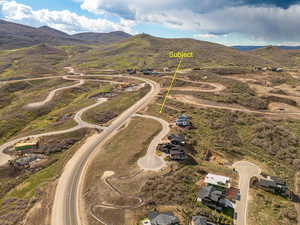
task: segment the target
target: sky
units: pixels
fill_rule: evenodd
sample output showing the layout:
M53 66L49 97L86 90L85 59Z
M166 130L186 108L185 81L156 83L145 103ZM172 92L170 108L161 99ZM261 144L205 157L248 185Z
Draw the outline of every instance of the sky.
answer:
M0 19L37 27L46 25L70 34L82 32L108 32L120 30L132 34L147 33L158 37L175 38L191 38L223 44L228 46L237 45L300 45L300 0L178 0L0 0Z

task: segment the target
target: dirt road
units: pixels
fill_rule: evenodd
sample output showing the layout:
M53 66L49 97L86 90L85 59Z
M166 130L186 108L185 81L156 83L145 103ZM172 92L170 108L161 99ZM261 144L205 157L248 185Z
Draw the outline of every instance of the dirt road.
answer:
M170 131L169 123L164 120L161 119L156 117L138 114L136 114L136 116L155 120L159 122L162 126L162 129L160 133L153 139L148 148L147 151L146 155L138 160L138 165L142 170L149 171L158 171L163 168L166 164L166 163L162 157L157 156L156 152L158 144L161 143L162 139L166 137Z
M107 80L86 79L79 79L66 76L61 77L65 80L75 81L79 81L79 82L73 85L68 86L59 88L56 89L51 91L48 95L45 100L39 102L31 103L24 107L31 108L40 108L44 106L48 103L52 101L55 96L57 92L65 90L74 88L79 87L85 84L86 81L88 81L103 82L117 84L122 84L122 82L111 81Z
M28 138L34 138L46 136L50 136L62 134L72 132L84 128L93 128L101 130L105 129L105 127L100 126L86 122L82 120L82 114L90 109L98 106L99 105L104 103L108 99L103 98L98 100L95 104L88 106L82 109L75 114L74 119L77 124L78 125L74 127L69 129L59 131L49 132L41 134L27 136L15 139L4 144L0 146L0 166L5 164L12 159L8 154L3 153L4 150L14 145L19 142L27 139ZM83 80L84 79L78 79L71 76L61 76L59 77L55 76L51 76L53 77L36 78L21 80L16 80L8 81L8 83L12 83L25 81L29 81L48 79L61 79L76 81L80 81L77 84L69 86L56 89L50 92L46 99L44 101L32 103L26 106L29 107L39 108L45 106L48 102L52 101L56 93L63 90L69 89L83 85L87 79ZM94 79L90 81L99 82L107 82L116 84L120 84L121 82Z
M233 166L237 171L239 174L239 187L241 196L240 201L237 201L236 208L237 218L236 225L246 225L247 223L247 218L248 198L250 185L250 181L252 177L260 175L261 171L259 167L252 163L245 161L240 161L236 163Z
M45 100L39 102L31 103L26 106L28 108L38 108L42 107L51 101L54 97L56 93L60 91L77 87L81 86L86 82L83 80L79 80L79 83L77 83L73 85L59 88L51 91L48 95ZM68 80L73 80L68 78L67 76L64 76L63 79Z
M203 85L211 86L212 88L213 89L208 89L196 87L185 88L179 87L173 87L172 90L178 90L182 89L182 90L186 89L186 91L192 91L207 92L220 92L226 89L227 88L223 85L219 83L208 82L200 81L195 81L187 79L181 78L176 78L176 80L180 80L185 82L192 83L196 84ZM168 78L173 78L170 76L165 76Z
M185 103L205 108L222 109L232 111L237 111L241 112L258 114L270 116L289 116L295 118L300 118L300 111L298 112L279 112L261 111L251 110L246 108L234 106L226 105L218 105L218 103L206 103L201 99L199 99L189 95L173 95L175 96L170 96L168 97L172 99L187 104Z

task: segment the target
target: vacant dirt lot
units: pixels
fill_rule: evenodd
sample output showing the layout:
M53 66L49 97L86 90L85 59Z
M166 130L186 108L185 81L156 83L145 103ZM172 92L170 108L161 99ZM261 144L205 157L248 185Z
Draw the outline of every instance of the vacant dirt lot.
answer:
M86 208L86 212L90 225L98 225L101 220L113 225L124 225L125 221L126 211L132 207L139 207L140 201L137 194L147 178L152 173L141 173L137 166L137 160L144 155L149 143L152 139L161 129L161 125L157 122L152 120L139 118L135 118L106 144L102 150L88 170L88 173L84 191ZM112 176L103 177L104 173ZM90 216L92 212L94 218ZM95 217L99 220L98 222Z

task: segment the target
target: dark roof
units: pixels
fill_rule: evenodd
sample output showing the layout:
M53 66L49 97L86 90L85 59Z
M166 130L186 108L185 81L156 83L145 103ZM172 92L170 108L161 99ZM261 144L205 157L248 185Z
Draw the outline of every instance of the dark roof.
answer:
M159 214L158 212L153 211L149 213L148 216L149 220L151 220L157 217Z
M206 186L201 189L198 194L198 198L205 199L203 198L208 198L213 201L215 202L219 202L219 200L224 198L225 197L223 192L218 190L213 186L209 185L210 186Z
M286 189L287 191L288 187L286 183L279 180L275 181L276 180L271 180L261 179L258 181L258 185L262 187L277 189L278 191L278 189L282 190Z
M274 176L270 176L270 178L278 184L281 185L286 185L286 182L281 180L280 178Z
M16 162L17 165L19 166L23 166L32 162L38 159L38 157L36 156L28 156L26 157L17 159Z
M184 142L185 141L185 137L182 135L171 135L167 138L172 141Z
M171 146L170 151L174 151L185 152L186 149L182 146Z
M187 126L191 124L188 120L176 120L176 125L185 126Z
M179 155L186 154L184 152L176 150L172 150L171 148L170 153L172 155Z
M184 152L187 150L182 146L175 145L170 143L169 143L167 144L163 144L159 146L159 149L163 151L164 150L173 151L177 151Z
M198 198L205 199L203 198L209 197L212 190L213 190L213 186L206 186L204 187L200 190L198 194Z
M178 219L174 214L170 212L171 213L162 213L152 212L150 213L149 213L148 217L151 223L151 225L168 225L179 224L179 220Z
M276 182L272 180L260 179L258 182L259 185L265 187L277 187Z
M176 122L181 122L184 123L182 122L188 123L189 121L188 120L179 118L179 119L176 120Z
M210 195L210 199L215 202L217 202L223 197L223 193L221 191L215 190L213 191L212 191Z
M189 117L185 115L182 115L178 117L178 119L187 120L189 119Z
M207 225L207 221L206 218L205 218L201 216L194 216L193 215L192 220L194 224L195 225Z

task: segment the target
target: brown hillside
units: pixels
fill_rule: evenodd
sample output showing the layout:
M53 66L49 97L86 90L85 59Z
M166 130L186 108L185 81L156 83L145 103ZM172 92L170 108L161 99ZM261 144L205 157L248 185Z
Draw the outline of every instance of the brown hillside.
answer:
M285 66L289 67L298 66L300 65L300 50L287 50L272 46L268 46L268 47L258 49L247 52L249 53L264 58L264 59L272 61L272 62L281 66Z
M142 68L149 67L159 69L166 67L175 68L179 60L173 58L169 58L168 55L170 51L192 51L194 55L194 58L188 58L184 59L183 68L208 67L222 67L226 66L231 67L235 66L240 67L262 66L273 65L273 63L258 56L243 52L218 44L190 39L169 39L159 38L148 35L142 34L114 44L99 47L88 52L82 56L75 57L72 61L76 64L83 68L113 68L117 69L134 68Z

